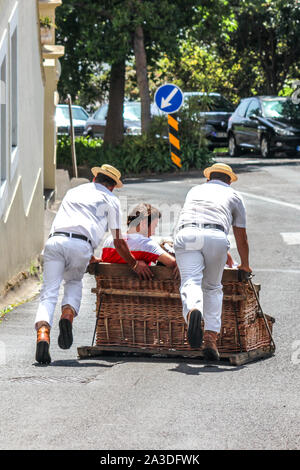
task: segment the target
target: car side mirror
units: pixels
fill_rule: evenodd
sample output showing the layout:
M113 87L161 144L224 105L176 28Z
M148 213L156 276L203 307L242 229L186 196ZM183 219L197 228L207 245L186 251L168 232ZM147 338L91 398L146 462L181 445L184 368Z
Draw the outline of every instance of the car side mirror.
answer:
M249 119L254 120L258 120L258 116L255 114L253 114L249 116Z

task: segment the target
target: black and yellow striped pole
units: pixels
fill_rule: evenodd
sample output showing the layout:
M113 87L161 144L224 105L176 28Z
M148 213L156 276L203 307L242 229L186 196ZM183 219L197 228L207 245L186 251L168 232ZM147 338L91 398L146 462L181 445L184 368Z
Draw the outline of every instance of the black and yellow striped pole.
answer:
M181 160L180 139L179 141L178 122L177 116L175 113L180 109L183 104L183 94L181 90L177 85L166 83L158 88L155 94L154 100L159 110L166 114L168 118L168 130L170 149L171 157L172 161L177 167L181 168L182 166Z
M177 115L175 114L168 114L168 118L169 138L170 148L171 158L173 162L177 167L182 168L181 157L180 143L178 130L179 128L178 124Z

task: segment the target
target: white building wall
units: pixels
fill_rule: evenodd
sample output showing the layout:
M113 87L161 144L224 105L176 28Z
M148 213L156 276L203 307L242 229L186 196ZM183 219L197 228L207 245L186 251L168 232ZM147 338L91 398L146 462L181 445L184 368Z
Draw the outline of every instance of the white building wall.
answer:
M36 0L0 0L0 59L1 57L1 44L6 37L7 47L6 107L7 111L6 125L7 129L7 157L6 180L1 182L0 199L0 293L7 281L20 271L29 267L30 262L41 252L43 241L43 133L44 89L41 70L41 62L38 23L38 13ZM13 46L17 32L17 47ZM17 56L16 67L14 63L15 52ZM16 75L17 81L13 80Z

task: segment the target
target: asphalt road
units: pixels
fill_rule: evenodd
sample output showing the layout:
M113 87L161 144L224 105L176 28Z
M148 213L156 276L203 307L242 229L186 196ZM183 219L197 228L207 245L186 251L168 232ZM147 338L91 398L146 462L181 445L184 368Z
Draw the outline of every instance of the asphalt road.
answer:
M300 432L299 427L300 410L299 393L300 363L299 293L300 269L300 161L279 159L264 161L254 157L232 160L223 157L223 161L230 161L240 176L234 187L243 193L248 215L248 230L251 253L250 259L256 282L262 284L261 300L264 311L275 317L274 333L277 349L275 357L238 367L225 365L207 366L199 361L172 359L140 359L104 357L100 359L77 360L77 347L91 344L93 334L95 313L95 295L90 292L94 284L93 276L85 275L82 308L74 327L74 344L69 351L60 350L57 345L59 307L56 312L56 323L52 331L51 353L53 362L50 366L40 366L35 363L35 333L33 326L38 300L22 305L6 315L0 326L0 449L299 449ZM189 175L132 179L118 193L124 206L143 200L164 208L171 206L172 217L162 220L159 235L166 236L171 234L174 214L191 186L204 181L200 174L194 173ZM232 253L238 262L236 251L233 246Z

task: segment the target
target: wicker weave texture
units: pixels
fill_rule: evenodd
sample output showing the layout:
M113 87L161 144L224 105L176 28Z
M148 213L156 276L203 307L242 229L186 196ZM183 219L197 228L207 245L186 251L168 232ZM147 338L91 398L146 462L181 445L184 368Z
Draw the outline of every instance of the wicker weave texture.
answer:
M145 280L112 277L96 275L97 295L96 312L98 313L100 300L101 305L96 334L96 346L121 346L159 349L192 350L187 341L187 329L182 314L182 306L179 293L179 281L169 280ZM247 283L235 281L225 282L223 284L224 296L222 314L222 324L218 342L218 348L220 352L246 352L261 347L270 345L270 338L263 319L258 315L259 310L255 296ZM267 316L270 329L272 331L273 318Z

